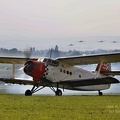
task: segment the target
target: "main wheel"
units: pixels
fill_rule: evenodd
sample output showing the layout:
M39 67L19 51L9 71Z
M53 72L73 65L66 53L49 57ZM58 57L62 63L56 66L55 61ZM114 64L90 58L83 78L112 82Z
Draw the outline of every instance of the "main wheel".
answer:
M102 96L103 94L103 93L99 91L99 96Z
M30 90L26 90L25 95L26 96L32 96L32 92Z
M56 96L62 96L62 92L59 88L55 93Z

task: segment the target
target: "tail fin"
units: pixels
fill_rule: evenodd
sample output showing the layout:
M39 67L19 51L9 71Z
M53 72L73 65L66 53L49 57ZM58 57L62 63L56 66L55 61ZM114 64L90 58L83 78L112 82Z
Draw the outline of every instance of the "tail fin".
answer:
M106 75L104 72L111 71L111 64L109 63L103 63L101 67L100 73ZM97 73L100 67L100 64L98 64L96 68Z

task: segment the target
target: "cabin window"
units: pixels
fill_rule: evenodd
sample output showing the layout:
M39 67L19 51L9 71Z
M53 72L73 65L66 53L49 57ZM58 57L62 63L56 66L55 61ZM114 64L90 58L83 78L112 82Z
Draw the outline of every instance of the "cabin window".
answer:
M81 75L79 75L79 78L81 78Z
M60 72L66 73L72 75L72 72L60 69Z
M67 71L67 74L69 74L69 71Z
M64 73L67 71L63 70L63 74Z
M62 72L62 69L60 69L60 72Z
M70 75L72 75L72 72L70 72Z

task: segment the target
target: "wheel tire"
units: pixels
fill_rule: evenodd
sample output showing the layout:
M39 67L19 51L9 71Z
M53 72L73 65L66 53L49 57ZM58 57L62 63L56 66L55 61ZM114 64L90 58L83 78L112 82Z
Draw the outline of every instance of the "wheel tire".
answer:
M30 90L26 90L25 95L26 96L32 96L32 92Z
M101 92L99 92L99 96L102 96L104 94Z
M59 89L55 92L56 96L62 96L62 91Z

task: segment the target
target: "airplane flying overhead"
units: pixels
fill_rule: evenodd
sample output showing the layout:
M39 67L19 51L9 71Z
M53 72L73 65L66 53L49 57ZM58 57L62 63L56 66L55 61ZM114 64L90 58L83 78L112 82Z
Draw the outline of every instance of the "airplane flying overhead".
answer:
M99 42L101 43L105 41L100 40Z
M80 42L85 42L83 40L79 40L81 41L77 41Z
M74 44L70 44L69 46L74 46Z
M28 85L32 85L33 86L31 90L26 90L25 95L26 96L30 96L34 93L46 87L48 87L56 94L54 95L61 96L62 94L62 90L61 92L60 88L72 90L85 91L98 91L99 96L104 94L100 91L102 90L109 89L111 84L118 83L120 81L113 77L116 75L120 75L120 71L111 71L111 63L120 62L120 53L111 53L109 54L105 54L91 55L81 56L63 57L59 57L55 59L49 58L32 58L10 57L0 57L0 63L6 63L13 64L13 77L11 78L0 78L0 81L7 83ZM24 64L23 70L25 74L30 75L33 79L34 80L20 79L14 78L15 66L15 64ZM95 71L89 71L82 68L78 67L78 65L85 65L87 64L97 64Z
M115 41L111 42L114 43L118 43Z

